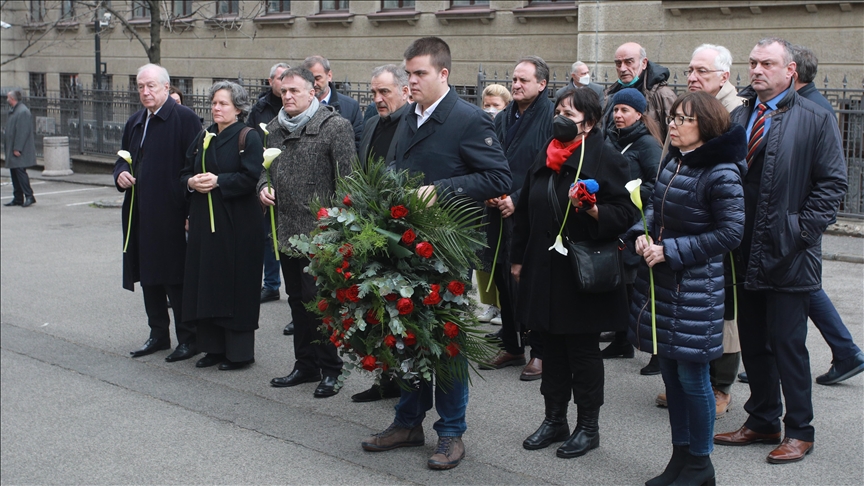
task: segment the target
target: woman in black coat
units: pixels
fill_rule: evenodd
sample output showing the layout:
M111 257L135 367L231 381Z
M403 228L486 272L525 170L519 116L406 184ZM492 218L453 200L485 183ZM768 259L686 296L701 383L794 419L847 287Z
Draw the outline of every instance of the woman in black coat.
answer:
M710 460L716 407L709 375L709 362L722 354L725 290L723 257L740 244L744 226L744 204L742 176L746 169L746 136L742 126L731 124L728 113L719 101L704 92L692 92L679 97L671 107L669 130L672 148L659 175L645 214L651 239L646 238L641 220L628 231L628 239L635 239L636 254L642 255L646 264L640 266L632 297L630 339L639 349L650 351L654 348L649 283L649 266L654 274L657 353L666 390L673 448L672 458L663 474L647 482L648 486L714 484L714 470Z
M254 332L258 326L263 257L262 211L257 197L256 186L262 170L263 148L257 132L246 128L242 121L249 112L250 104L246 91L239 85L226 81L215 83L210 90L211 107L214 123L190 147L185 168L181 172L181 179L190 201L188 243L186 256L183 319L197 323L198 334L197 349L208 353L195 364L200 368L219 364L219 370L230 370L243 368L254 362ZM206 155L202 166L202 150ZM216 135L207 141L209 134Z
M647 201L652 194L662 152L659 128L653 118L644 116L647 106L647 101L641 92L632 88L626 88L617 92L612 99L613 106L611 114L614 120L614 129L607 131L607 140L629 161L629 180L642 179L640 193L643 201ZM626 358L634 358L634 349L627 339L626 331L616 332L613 342L601 352L604 359L621 357ZM642 258L630 251L625 251L625 283L631 287L635 279L636 269ZM659 374L659 366L655 355L641 373L645 375Z
M572 241L614 242L634 222L635 210L625 189L629 173L627 161L605 141L597 126L601 115L598 96L592 90L574 89L563 92L556 101L552 138L528 172L514 216L516 224L511 255L512 273L519 283L519 314L531 331L540 335L544 343L544 359L541 389L546 405L546 416L540 428L523 442L525 449L540 449L558 441L567 440L556 452L559 457L568 458L580 456L599 445L598 418L603 399L604 369L599 347L599 332L623 330L626 325L627 300L625 286L603 293L585 293L576 289L574 274L567 258L550 248L556 240L564 214L569 211L565 230ZM579 180L594 179L599 183L595 205L587 199L571 199L569 193L582 160ZM571 392L578 411L577 426L570 436L566 415ZM556 218L548 193L550 179L554 185L555 202L562 218Z

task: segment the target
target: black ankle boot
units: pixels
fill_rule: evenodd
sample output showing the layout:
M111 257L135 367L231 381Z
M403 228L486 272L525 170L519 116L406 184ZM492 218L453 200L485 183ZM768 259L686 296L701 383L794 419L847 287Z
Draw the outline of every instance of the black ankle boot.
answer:
M685 465L671 486L713 486L716 484L714 468L709 456L696 456L688 454Z
M577 407L577 425L573 433L557 450L556 455L561 458L574 458L584 455L586 452L599 446L599 409L589 410L582 407Z
M673 452L670 460L662 474L646 482L645 486L668 486L677 478L684 467L689 456L689 445L673 445Z
M570 433L569 426L567 422L567 412L568 402L558 403L547 398L545 401L546 409L545 419L537 430L533 434L523 441L523 447L528 450L536 450L545 448L555 442L560 442L566 440Z
M623 340L620 340L616 332L616 338L605 348L601 352L602 359L619 358L633 358L635 354L633 346L627 341L626 336Z

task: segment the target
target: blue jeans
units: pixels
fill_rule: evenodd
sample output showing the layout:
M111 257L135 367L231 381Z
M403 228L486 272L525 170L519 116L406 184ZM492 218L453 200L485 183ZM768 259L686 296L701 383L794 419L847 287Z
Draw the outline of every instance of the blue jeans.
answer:
M468 387L466 383L454 380L453 387L445 391L439 386L434 386L424 381L420 385L418 390L409 392L402 389L400 399L395 408L396 413L394 421L398 426L405 428L412 428L423 423L427 411L431 410L433 403L433 392L435 406L440 418L433 425L433 429L437 432L439 437L455 437L463 435L467 428L465 418L469 395Z
M659 361L661 373L665 384L673 445L689 445L691 454L695 456L708 456L713 450L713 441L716 406L709 375L709 364L681 361L660 357Z
M263 280L263 287L268 290L279 290L281 285L280 272L280 267L279 263L276 259L271 238L271 230L269 213L269 209L264 219L265 245L263 268L264 277Z
M861 352L860 348L855 344L849 332L836 309L823 289L810 293L810 299L809 316L831 349L834 363L850 358Z

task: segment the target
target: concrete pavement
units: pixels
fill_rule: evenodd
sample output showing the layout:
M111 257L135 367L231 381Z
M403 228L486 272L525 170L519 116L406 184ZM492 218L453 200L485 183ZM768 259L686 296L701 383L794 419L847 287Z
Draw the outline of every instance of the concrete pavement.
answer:
M662 389L662 379L637 374L649 356L606 361L606 403L601 412L601 447L579 459L556 459L553 448L525 452L520 442L538 426L544 413L538 382L519 382L517 367L474 375L466 436L467 458L456 470L442 472L429 471L424 463L435 447L434 410L425 424L426 446L375 454L361 451L359 441L390 423L395 399L356 405L348 397L370 385L367 376L352 376L339 396L323 400L312 398L313 383L283 390L269 387L269 379L289 373L293 358L290 338L280 334L290 315L285 299L263 305L256 345L256 364L241 373L195 369L193 360L170 364L164 361L167 351L134 360L127 355L148 337L141 295L123 290L120 285L121 238L119 209L92 208L91 201L118 197L109 176L107 185L85 185L53 180L33 180L38 203L30 208L0 208L0 395L0 481L4 484L145 484L168 483L201 484L640 484L661 471L670 453L667 411L654 406L654 398ZM721 484L861 484L864 480L864 375L830 388L813 384L817 448L802 463L772 466L764 461L772 446L716 447L712 458ZM862 301L864 265L826 260L824 267L825 287L860 346L864 340ZM747 418L741 407L750 391L745 385L735 384L731 412L716 422L716 431L734 430ZM813 377L828 370L832 356L813 326L808 341ZM825 252L863 254L864 239L826 236ZM12 188L4 178L0 202L8 202Z

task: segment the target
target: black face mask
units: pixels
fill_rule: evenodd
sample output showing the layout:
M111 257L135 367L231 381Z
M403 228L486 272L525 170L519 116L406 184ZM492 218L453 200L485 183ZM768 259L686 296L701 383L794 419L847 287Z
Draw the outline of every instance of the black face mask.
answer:
M579 124L568 118L562 115L554 116L553 123L553 138L561 142L569 142L573 140L583 132L579 132Z

